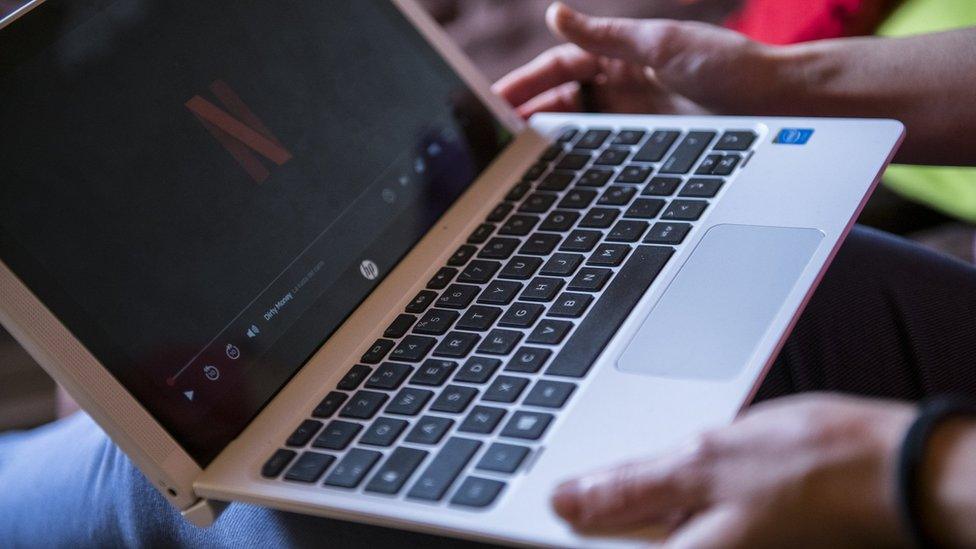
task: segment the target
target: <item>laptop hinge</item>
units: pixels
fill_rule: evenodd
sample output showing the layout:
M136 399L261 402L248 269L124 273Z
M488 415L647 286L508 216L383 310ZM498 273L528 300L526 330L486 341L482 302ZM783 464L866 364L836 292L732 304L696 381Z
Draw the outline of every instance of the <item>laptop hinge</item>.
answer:
M181 511L182 516L189 522L198 527L204 528L208 527L214 523L229 503L220 501L205 499L199 499L192 505Z

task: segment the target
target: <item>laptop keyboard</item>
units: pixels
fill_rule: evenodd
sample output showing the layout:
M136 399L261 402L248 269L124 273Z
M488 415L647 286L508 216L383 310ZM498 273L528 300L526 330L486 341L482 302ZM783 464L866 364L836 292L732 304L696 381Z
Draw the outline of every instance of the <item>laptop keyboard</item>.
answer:
M536 449L616 331L741 163L758 136L752 131L605 129L567 128L469 237L360 359L262 467L262 477L429 502L446 501L459 508L482 508L492 504Z

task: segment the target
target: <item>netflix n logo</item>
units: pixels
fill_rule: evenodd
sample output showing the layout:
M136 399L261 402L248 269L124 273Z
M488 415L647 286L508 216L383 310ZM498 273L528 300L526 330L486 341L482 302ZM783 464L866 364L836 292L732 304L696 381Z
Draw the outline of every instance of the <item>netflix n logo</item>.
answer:
M267 179L271 173L262 160L280 166L292 159L292 155L228 85L219 79L210 85L209 90L220 107L199 94L186 101L185 106L234 158L255 182L260 183Z

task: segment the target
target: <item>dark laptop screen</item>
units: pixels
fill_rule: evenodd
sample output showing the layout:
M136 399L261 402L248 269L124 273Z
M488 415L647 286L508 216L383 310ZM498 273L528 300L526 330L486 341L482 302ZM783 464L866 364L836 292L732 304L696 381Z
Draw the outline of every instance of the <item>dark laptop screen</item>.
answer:
M250 1L126 0L115 2L49 1L0 32L0 250L3 260L202 465L210 461L249 421L427 231L508 141L504 130L453 71L389 1Z

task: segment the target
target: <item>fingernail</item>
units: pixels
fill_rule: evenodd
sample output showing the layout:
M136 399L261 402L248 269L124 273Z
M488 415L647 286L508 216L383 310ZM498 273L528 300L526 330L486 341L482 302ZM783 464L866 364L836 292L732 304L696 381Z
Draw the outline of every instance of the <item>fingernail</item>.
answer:
M552 502L555 511L564 519L571 522L575 522L579 519L581 510L580 503L580 495L581 491L579 482L575 480L571 480L563 483L558 486L553 493Z

